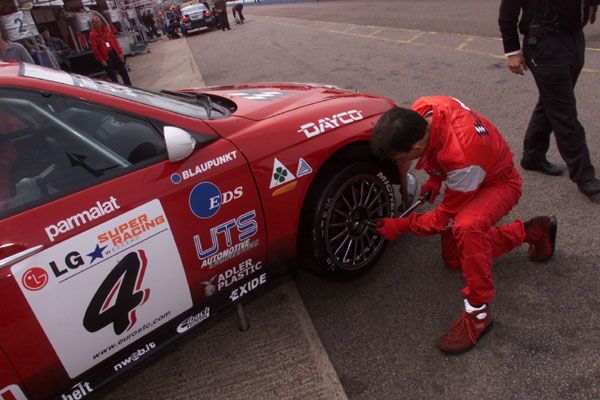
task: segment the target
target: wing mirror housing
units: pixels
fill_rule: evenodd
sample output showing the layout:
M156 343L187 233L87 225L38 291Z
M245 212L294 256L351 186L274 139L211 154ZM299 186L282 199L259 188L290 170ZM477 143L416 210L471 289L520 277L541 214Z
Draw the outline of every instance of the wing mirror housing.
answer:
M169 126L165 126L163 130L166 146L168 157L170 162L178 162L190 156L194 150L196 145L196 141L191 134L180 128Z

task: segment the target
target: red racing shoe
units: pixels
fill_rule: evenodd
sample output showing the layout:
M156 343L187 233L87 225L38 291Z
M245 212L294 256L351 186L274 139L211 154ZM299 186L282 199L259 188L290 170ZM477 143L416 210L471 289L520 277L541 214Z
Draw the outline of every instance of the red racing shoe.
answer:
M475 346L481 336L488 332L492 327L492 319L490 305L484 305L478 308L472 307L465 299L465 308L458 320L452 322L450 328L443 336L438 339L437 344L442 351L452 354L458 354L466 352Z
M528 252L530 260L537 262L544 262L548 260L554 255L557 229L557 220L555 216L550 217L546 216L538 216L524 223L526 235L525 242L529 244Z

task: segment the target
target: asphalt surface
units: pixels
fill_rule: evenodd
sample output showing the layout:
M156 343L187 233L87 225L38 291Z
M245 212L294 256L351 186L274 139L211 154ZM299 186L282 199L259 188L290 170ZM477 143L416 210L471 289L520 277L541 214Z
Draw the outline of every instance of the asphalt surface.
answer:
M522 200L505 219L526 218L541 214L556 214L559 221L557 254L547 265L529 262L524 248L515 250L495 261L496 300L493 305L495 327L472 352L456 357L445 356L434 347L435 339L444 332L449 321L457 317L462 307L459 291L463 284L461 274L444 269L439 252L439 238L422 239L406 235L390 245L375 269L360 279L346 284L328 282L303 272L295 279L309 314L350 399L600 399L600 301L597 295L600 284L600 238L597 232L600 221L600 206L579 193L566 176L553 178L522 170L524 184ZM456 96L491 119L504 134L518 161L522 137L537 95L532 76L514 76L505 68L500 41L494 39L496 1L416 1L325 2L247 7L247 23L228 32L212 32L187 39L207 85L257 81L323 82L387 95L406 107L418 96L442 94ZM600 110L597 99L600 63L597 51L589 50L587 71L581 75L577 90L580 118L588 133L588 142L593 161L600 163ZM553 143L548 159L563 164ZM590 37L598 37L598 24L589 29ZM430 31L464 33L468 36L436 33ZM484 18L489 22L466 23ZM449 12L460 6L462 11Z

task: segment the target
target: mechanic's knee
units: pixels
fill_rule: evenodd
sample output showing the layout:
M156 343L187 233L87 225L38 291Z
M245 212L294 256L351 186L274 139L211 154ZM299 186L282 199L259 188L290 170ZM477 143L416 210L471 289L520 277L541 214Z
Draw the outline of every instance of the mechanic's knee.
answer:
M481 234L487 231L490 227L490 223L488 218L484 216L478 215L472 215L460 215L456 218L452 227L452 233L455 239L458 240L462 237L467 234Z

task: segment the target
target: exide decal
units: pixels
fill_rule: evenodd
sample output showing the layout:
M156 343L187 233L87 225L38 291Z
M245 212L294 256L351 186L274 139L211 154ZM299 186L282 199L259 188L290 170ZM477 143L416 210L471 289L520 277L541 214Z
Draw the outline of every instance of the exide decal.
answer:
M203 261L202 266L211 268L252 248L256 247L257 243L252 243L248 239L254 236L258 230L258 226L256 220L256 210L251 210L236 218L227 221L210 229L210 246L203 245L200 235L194 235L194 241L198 258ZM219 239L220 236L224 236L226 243L226 249L219 253L221 247ZM236 238L238 242L234 247L234 238L232 232L237 232Z
M347 125L363 119L362 111L356 110L351 110L334 115L330 118L326 117L318 120L317 122L313 122L302 125L298 131L300 133L304 133L308 139L309 138L316 136L325 132L339 127L343 125Z
M189 205L191 210L198 218L205 219L209 218L217 214L220 209L221 205L231 202L233 200L241 198L243 194L243 187L241 186L237 187L231 191L221 192L217 186L210 182L201 182L192 189L189 198Z
M231 292L230 297L229 295L231 301L234 302L240 299L247 294L253 291L260 286L264 285L267 281L267 277L266 273L262 273L261 275L247 282Z

